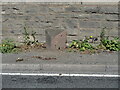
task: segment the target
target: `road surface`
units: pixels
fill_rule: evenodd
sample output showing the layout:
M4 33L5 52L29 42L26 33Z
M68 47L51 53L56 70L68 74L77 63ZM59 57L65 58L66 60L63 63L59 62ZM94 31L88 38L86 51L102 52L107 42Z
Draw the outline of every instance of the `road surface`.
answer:
M47 76L31 75L3 75L2 78L2 88L118 88L118 77L109 77L105 76L107 77L86 76L85 77L83 76Z

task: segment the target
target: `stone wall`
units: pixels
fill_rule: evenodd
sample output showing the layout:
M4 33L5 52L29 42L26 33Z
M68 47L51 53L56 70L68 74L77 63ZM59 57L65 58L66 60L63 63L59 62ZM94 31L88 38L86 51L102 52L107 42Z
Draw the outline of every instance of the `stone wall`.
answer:
M13 38L17 41L21 41L22 39L22 33L24 30L24 26L28 27L28 31L30 32L33 30L38 33L37 34L36 37L41 42L45 42L45 30L51 28L49 29L54 28L58 29L59 28L67 30L68 34L67 39L68 37L68 41L70 41L74 39L81 39L85 36L89 36L91 35L95 36L99 36L100 33L102 29L106 27L106 31L107 35L112 36L118 36L118 5L116 4L95 4L89 3L91 4L77 3L33 3L3 3L2 6L2 34L3 38L4 38L8 37Z

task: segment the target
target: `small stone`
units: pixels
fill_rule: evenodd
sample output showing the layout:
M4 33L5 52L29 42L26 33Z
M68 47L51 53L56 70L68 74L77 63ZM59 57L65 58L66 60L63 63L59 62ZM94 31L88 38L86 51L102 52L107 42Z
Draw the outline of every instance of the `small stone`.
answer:
M19 61L23 61L25 59L21 58L17 58L16 61L17 63Z
M13 78L12 81L17 81L17 79L15 78Z

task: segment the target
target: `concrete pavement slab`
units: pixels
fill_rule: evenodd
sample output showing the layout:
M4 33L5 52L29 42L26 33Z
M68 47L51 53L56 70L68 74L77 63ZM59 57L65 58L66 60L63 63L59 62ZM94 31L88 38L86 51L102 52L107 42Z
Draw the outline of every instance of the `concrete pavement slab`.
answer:
M93 73L114 74L118 74L118 52L108 53L109 52L104 52L97 54L97 53L92 55L86 54L81 54L77 52L71 52L61 51L39 50L41 51L36 51L24 52L17 54L3 54L2 57L2 72L17 72L36 73ZM57 58L54 60L44 60L40 58L33 58L33 56L37 56L44 58ZM20 58L24 60L22 61L20 61L16 62L16 58L17 59Z

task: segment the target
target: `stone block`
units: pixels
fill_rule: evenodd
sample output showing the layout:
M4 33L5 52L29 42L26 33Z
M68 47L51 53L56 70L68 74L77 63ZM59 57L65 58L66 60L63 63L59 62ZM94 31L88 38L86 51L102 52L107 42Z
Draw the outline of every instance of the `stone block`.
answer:
M118 6L116 5L107 5L109 6L105 5L103 6L101 6L100 9L101 12L111 14L118 14Z
M17 18L17 15L11 14L7 15L9 14L6 14L2 15L2 21L5 22L11 19L14 20L18 19Z
M31 15L38 14L39 13L38 10L39 8L37 4L26 4L25 9L25 13Z
M37 35L44 35L45 37L45 29L39 28L33 28L28 30L30 31L28 32L32 32L32 31L36 32Z
M85 13L99 13L112 14L117 14L118 12L118 8L116 4L116 6L112 5L107 5L109 6L105 5L96 5L90 6L92 5L88 6L90 5L86 6L83 6L82 11Z
M67 28L72 30L78 28L78 21L73 19L65 19L64 21L66 25L66 29Z
M46 20L46 15L45 14L39 15L41 14L35 14L37 15L32 15L32 19L30 20L34 19L32 20L43 22Z
M80 38L87 36L96 36L96 32L94 31L97 29L91 28L80 28L79 35Z
M35 5L37 4L29 5L31 4L27 5L25 11L26 9L26 14L32 14L32 15L37 13L38 15L38 13L41 14L48 14L49 12L49 5L48 4L40 5L42 4L37 5L39 4ZM31 8L32 8L32 9L31 10Z
M59 29L51 29L49 30L48 28L46 31L45 29L46 36L46 40L47 48L50 49L61 49L59 50L64 49L66 48L67 36L67 32L65 30Z
M4 13L5 14L23 14L25 9L24 5L25 7L25 4L21 3L19 4L6 4L2 6L2 10Z
M94 5L96 6L83 6L82 11L85 13L101 13L100 9L101 11L101 7Z
M53 7L49 7L49 11L52 12L59 13L60 12L64 12L64 8L60 6L59 7L57 6L51 6Z
M108 21L115 21L119 20L118 15L112 14L113 15L110 14L105 16L107 17L105 19Z
M100 28L101 27L100 23L102 22L92 21L86 21L80 20L79 22L80 28Z
M116 28L118 28L118 22L106 21L105 22L101 22L101 28L105 28L104 27L111 29Z
M77 6L73 5L71 5L65 8L66 13L67 12L82 12L81 6L76 7L78 6L76 5Z
M8 19L8 20L2 23L2 30L3 34L11 34L9 33L16 34L21 33L22 29L23 31L24 21L19 20L18 22L18 20L14 20ZM11 22L12 22L12 23L11 24Z
M118 32L119 34L118 29L111 29L109 33L107 34L110 36L118 36Z

